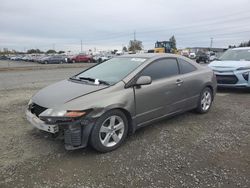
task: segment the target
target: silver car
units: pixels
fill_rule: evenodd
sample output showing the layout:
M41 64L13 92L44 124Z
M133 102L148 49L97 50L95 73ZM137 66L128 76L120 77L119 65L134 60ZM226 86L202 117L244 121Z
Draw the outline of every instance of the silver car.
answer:
M219 88L220 87L224 87L245 88L250 88L250 47L243 47L239 48L235 48L227 50L219 59L210 63L209 66L214 72L216 76Z
M41 90L33 96L29 103L26 113L27 119L36 127L41 130L58 135L63 135L66 149L71 150L77 149L85 147L89 144L95 149L101 152L107 152L115 149L120 146L128 134L132 134L139 128L152 123L160 119L164 118L195 109L200 113L205 113L209 111L216 92L216 79L211 69L201 66L189 59L178 55L168 54L137 54L117 57L92 67L70 78L51 85Z

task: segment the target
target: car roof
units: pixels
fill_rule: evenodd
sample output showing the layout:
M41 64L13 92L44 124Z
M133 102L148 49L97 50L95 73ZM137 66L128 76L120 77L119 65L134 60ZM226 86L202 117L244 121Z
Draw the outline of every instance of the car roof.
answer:
M233 48L230 50L250 50L250 47L240 47L238 48Z
M167 53L141 53L137 54L133 54L123 55L119 57L123 57L138 58L145 58L149 59L153 58L168 57L180 57L180 55L173 54Z

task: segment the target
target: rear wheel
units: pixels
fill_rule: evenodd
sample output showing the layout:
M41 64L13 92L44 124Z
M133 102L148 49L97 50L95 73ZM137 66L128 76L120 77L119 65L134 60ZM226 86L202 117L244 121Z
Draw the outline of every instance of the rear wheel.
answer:
M100 117L97 121L92 131L91 136L91 143L92 147L98 151L102 152L106 152L111 151L117 148L122 144L125 139L127 135L128 129L128 122L126 117L122 111L118 110L111 110Z
M202 113L206 113L210 110L212 103L213 97L212 90L209 88L207 87L203 89L200 96L198 106L196 110L199 113L204 114Z

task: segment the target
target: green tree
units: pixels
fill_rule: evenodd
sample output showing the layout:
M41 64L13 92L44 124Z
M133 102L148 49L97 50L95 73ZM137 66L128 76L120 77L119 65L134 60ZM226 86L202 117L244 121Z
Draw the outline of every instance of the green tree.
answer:
M131 51L135 52L141 50L142 50L143 47L142 42L143 41L135 40L130 40L128 50Z
M64 51L59 51L58 54L62 54L66 52Z
M51 49L50 49L45 53L51 54L52 53L56 53L56 51Z
M174 36L174 35L169 39L170 43L171 41L173 45L173 49L176 50L177 49L176 40Z
M126 46L124 46L122 50L123 52L127 52L128 50Z
M30 49L28 50L27 51L28 54L38 53L42 53L43 52L38 49Z
M229 45L228 48L236 48L236 45Z

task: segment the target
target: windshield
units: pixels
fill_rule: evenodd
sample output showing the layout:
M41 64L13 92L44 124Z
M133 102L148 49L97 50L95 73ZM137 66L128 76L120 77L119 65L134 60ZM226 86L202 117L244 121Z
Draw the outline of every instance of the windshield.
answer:
M124 58L120 57L122 58L114 58L110 60L104 62L79 74L74 78L78 79L85 78L89 78L101 80L106 82L110 84L113 84L118 82L121 80L134 70L144 62L147 60L144 58Z
M245 49L247 50L229 50L224 53L220 58L220 60L225 61L250 61L250 49Z
M169 48L170 48L170 43L166 42L158 42L155 44L155 48L166 48L164 47Z

